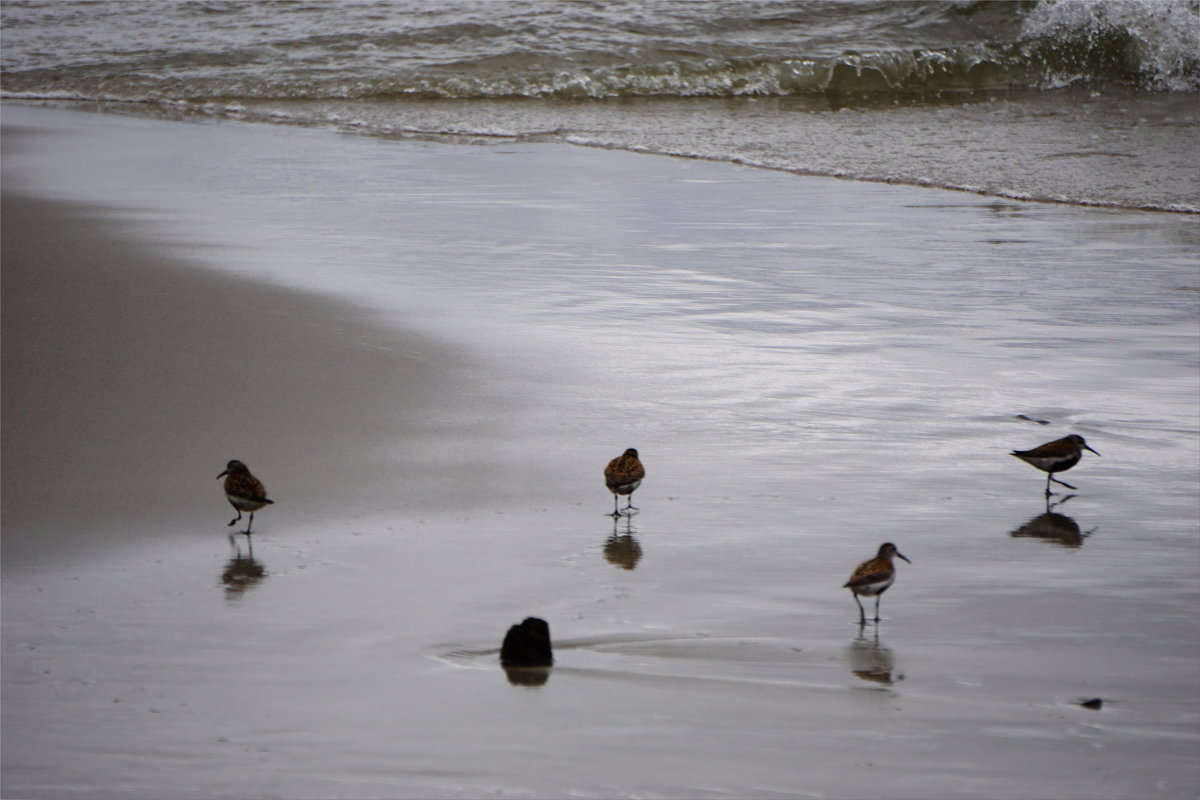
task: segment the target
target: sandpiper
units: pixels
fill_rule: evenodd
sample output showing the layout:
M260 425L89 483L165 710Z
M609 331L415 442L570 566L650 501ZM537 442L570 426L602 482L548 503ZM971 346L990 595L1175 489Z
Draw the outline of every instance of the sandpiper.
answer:
M624 511L629 512L639 510L632 506L631 495L639 486L645 475L645 470L639 459L637 449L629 448L620 456L612 460L607 466L604 473L607 487L614 495L614 510L611 516L618 517L621 513L618 509L618 495L630 496Z
M1077 464L1081 458L1084 448L1099 456L1098 452L1088 446L1083 437L1076 434L1072 434L1063 438L1042 445L1031 450L1013 451L1012 455L1047 473L1047 480L1045 492L1047 496L1051 495L1050 481L1057 483L1075 491L1075 487L1053 477L1054 473L1068 470Z
M892 585L895 579L895 568L891 558L898 557L910 563L909 559L899 552L893 543L887 542L880 546L877 556L861 564L857 567L843 587L851 590L860 610L860 626L866 622L865 612L858 596L875 596L875 622L879 621L879 604L881 595Z
M225 477L224 488L227 499L239 514L227 524L232 526L241 519L243 510L249 513L249 522L247 528L243 533L250 535L253 521L254 512L274 502L266 497L265 486L252 474L244 463L236 459L228 462L226 470L219 474L217 478Z

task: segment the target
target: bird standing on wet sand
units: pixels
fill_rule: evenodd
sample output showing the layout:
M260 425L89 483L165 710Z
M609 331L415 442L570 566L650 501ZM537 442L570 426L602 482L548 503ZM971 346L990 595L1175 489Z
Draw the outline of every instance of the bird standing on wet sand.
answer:
M225 477L224 488L227 499L239 514L227 524L232 526L241 519L243 510L249 513L249 522L245 534L250 535L253 521L254 512L274 502L266 497L265 487L249 470L243 462L235 459L228 462L226 470L217 476L217 478Z
M881 595L892 585L895 579L895 568L891 558L898 557L910 563L909 559L899 552L894 544L888 542L881 545L876 557L860 564L843 587L851 590L860 610L860 624L866 624L865 612L859 599L859 595L875 597L875 622L879 621L879 604Z
M1034 449L1023 451L1012 451L1012 455L1047 473L1047 480L1045 492L1047 496L1051 495L1050 482L1053 481L1075 491L1075 487L1053 477L1053 473L1069 470L1078 463L1085 449L1099 456L1098 452L1089 447L1082 436L1072 434L1066 437L1044 444Z
M634 511L638 509L632 506L631 495L639 486L645 475L645 470L638 457L637 449L629 448L620 456L612 460L605 469L605 480L607 488L614 494L614 510L611 516L618 517L621 513L618 509L618 496L622 495L629 496L625 512Z

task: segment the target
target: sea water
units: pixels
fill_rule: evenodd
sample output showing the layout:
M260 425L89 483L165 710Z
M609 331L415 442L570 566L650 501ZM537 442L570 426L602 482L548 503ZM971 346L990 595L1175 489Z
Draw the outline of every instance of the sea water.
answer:
M1065 0L1061 2L781 3L359 2L331 3L88 3L13 0L2 7L4 98L98 103L108 110L174 116L213 116L332 127L377 136L454 136L556 141L736 162L802 173L954 188L1006 197L1191 211L1200 208L1195 167L1200 28L1196 3L1173 0Z

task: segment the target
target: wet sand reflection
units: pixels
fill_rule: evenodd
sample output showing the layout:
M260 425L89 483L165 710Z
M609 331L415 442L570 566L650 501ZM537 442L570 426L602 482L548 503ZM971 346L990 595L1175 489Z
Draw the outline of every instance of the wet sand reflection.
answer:
M548 682L552 669L548 667L504 666L502 668L510 685L525 687L539 687L544 685Z
M225 591L226 601L238 601L247 591L262 582L268 574L263 564L254 558L252 542L247 541L244 552L234 534L230 534L230 542L234 549L234 555L224 567L221 578Z
M859 634L847 648L847 660L853 674L862 680L891 687L896 680L904 679L902 675L895 676L894 652L880 642L878 627L872 626L873 635L868 637L865 632L867 626L859 624Z
M642 558L643 552L641 546L634 534L631 517L625 516L626 525L624 531L618 531L618 519L613 519L613 528L605 542L603 550L605 559L612 564L626 570L634 570Z
M1056 507L1060 506L1076 495L1069 495L1054 504L1047 498L1045 511L1035 516L1019 527L1009 532L1012 538L1036 538L1062 547L1077 548L1082 545L1087 536L1094 532L1096 528L1083 532L1077 522L1072 518L1052 510Z

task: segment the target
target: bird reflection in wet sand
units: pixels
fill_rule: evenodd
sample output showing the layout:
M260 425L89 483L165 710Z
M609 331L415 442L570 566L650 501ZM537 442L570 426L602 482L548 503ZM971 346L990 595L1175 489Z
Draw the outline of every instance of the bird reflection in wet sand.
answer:
M1077 488L1053 477L1054 473L1069 470L1079 462L1085 449L1099 456L1100 454L1089 446L1081 435L1072 434L1066 437L1044 444L1030 450L1020 451L1012 451L1012 455L1047 473L1046 495L1051 495L1050 481L1052 481L1072 490Z
M240 599L245 592L258 584L266 577L267 573L264 566L254 558L252 545L248 547L246 552L242 552L233 535L230 533L230 541L234 548L235 554L226 565L222 574L222 582L225 588L226 600L233 601Z
M645 475L645 470L639 459L637 449L629 448L621 455L609 462L604 471L606 486L614 495L614 510L611 515L615 518L621 514L622 510L618 510L619 496L628 496L627 505L623 511L627 514L631 514L638 509L632 505L632 494L639 486Z
M633 533L631 517L626 517L627 522L625 531L618 531L618 523L615 517L613 523L613 528L604 545L604 555L607 561L626 570L632 570L636 567L642 556L642 548Z
M254 516L254 512L274 502L266 497L266 490L261 481L254 476L243 462L235 459L228 462L226 470L219 474L217 480L225 476L224 489L228 502L237 510L237 516L227 524L231 527L240 520L244 511L249 513L249 521L244 534L250 535Z
M1072 517L1055 512L1054 508L1064 503L1076 495L1069 495L1057 503L1050 503L1048 497L1045 512L1034 517L1018 528L1009 532L1012 538L1035 538L1064 547L1076 548L1081 546L1085 538L1095 531L1095 528L1084 533Z
M874 634L869 639L865 634L865 623L860 623L859 634L848 648L847 655L850 668L854 675L866 681L889 686L904 676L897 676L894 680L893 675L895 669L893 651L880 643L878 627L873 628Z
M881 596L894 582L896 573L892 559L896 556L909 563L909 559L899 552L893 543L888 542L881 545L876 557L860 564L843 587L851 590L860 610L860 625L865 624L866 618L859 596L875 596L875 622L879 621L879 604Z

